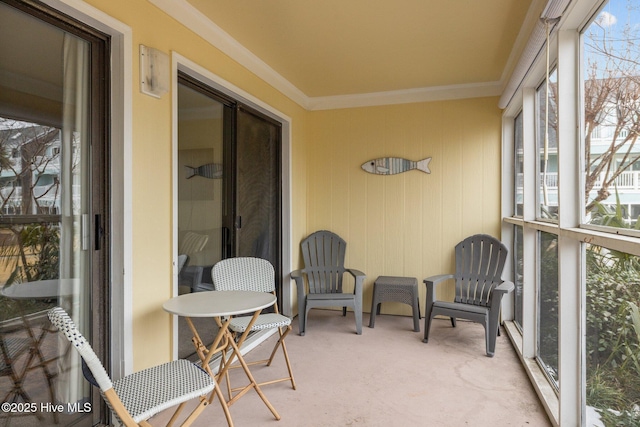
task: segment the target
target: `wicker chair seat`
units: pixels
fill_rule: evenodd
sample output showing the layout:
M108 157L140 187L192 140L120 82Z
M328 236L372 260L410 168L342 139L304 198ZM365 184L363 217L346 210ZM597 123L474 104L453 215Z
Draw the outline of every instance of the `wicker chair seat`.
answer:
M258 331L291 326L291 320L289 317L275 313L267 313L259 316L257 320L252 326L250 330L253 331ZM233 332L242 333L246 330L251 317L249 316L243 316L232 319L229 325L229 329L233 331Z
M203 370L187 360L177 360L136 372L114 382L113 387L125 407L135 421L139 423L164 410L190 399L206 395L212 391L214 386L210 376Z

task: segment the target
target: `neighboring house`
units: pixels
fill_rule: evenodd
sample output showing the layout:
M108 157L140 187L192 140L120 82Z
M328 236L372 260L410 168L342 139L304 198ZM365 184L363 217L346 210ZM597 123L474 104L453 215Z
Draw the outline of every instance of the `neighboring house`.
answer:
M5 166L0 166L0 211L4 214L60 214L60 130L53 128L21 122L15 122L4 119L12 124L10 128L0 129L0 140L3 155L8 162Z
M640 215L640 160L633 161L630 165L628 159L637 159L640 155L640 146L627 129L623 129L615 136L617 120L615 116L616 109L610 107L608 116L593 131L591 137L591 157L594 158L608 151L613 143L622 144L615 154L610 174L625 167L624 171L615 179L615 184L608 187L610 195L603 203L612 207L616 207L618 197L625 219L630 225L634 225ZM602 187L602 183L605 178L605 172L601 172L596 180L593 188L590 192L589 200L593 200Z
M625 221L630 225L634 225L640 215L640 148L629 129L624 127L620 130L617 105L615 100L611 100L607 107L603 108L599 124L592 130L590 140L590 168L592 172L595 168L601 155L611 150L612 145L620 145L616 148L611 165L610 170L597 173L592 187L587 198L586 203L595 199L601 189L606 178L619 171L619 176L607 188L609 196L600 203L614 209L619 201ZM549 218L557 216L558 204L558 169L559 165L557 139L555 126L550 128L547 152L545 157L543 141L545 130L541 119L538 131L538 149L540 154L539 173L539 202L543 210ZM516 177L515 185L518 203L522 203L523 176L520 172ZM521 159L522 153L522 147L518 147L517 154ZM555 89L551 96L553 101ZM554 107L551 113L555 113Z

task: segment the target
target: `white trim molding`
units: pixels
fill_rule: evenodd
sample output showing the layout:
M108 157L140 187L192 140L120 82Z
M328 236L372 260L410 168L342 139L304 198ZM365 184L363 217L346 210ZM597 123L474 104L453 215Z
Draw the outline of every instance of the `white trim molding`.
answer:
M488 83L457 85L421 88L371 93L307 98L306 109L311 111L386 105L425 102L497 96L501 94L502 82L490 82Z
M309 99L305 94L283 77L267 64L242 45L198 10L185 0L148 0L153 4L186 27L200 36L212 45L246 68L298 104L305 108Z
M308 111L386 105L484 97L493 96L500 96L504 85L502 81L431 87L426 87L384 92L318 97L309 97L289 81L250 51L193 6L186 0L148 0L154 5L200 36L211 44L296 103Z

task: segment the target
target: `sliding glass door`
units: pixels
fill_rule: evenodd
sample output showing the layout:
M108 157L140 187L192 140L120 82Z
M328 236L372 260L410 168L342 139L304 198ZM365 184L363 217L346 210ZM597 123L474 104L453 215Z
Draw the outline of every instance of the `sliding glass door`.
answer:
M79 357L50 325L45 312L58 304L68 312L108 367L106 313L108 289L106 235L108 231L106 180L108 163L105 124L106 99L105 72L107 65L108 40L70 20L28 2L2 1L0 6L0 241L0 394L7 425L33 426L48 425L92 425L106 420L100 397L83 378Z
M178 91L177 203L178 293L212 290L211 267L222 259L235 256L251 256L270 260L276 271L276 281L281 275L281 135L280 124L201 83L180 73ZM178 357L190 357L194 351L189 339L179 339ZM179 319L179 334L191 335Z

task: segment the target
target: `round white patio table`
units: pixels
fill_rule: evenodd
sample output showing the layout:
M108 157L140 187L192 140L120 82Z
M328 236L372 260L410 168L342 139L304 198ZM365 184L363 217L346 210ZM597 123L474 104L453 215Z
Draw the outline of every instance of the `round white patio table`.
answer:
M236 401L251 388L255 390L278 421L281 417L265 396L252 375L239 349L242 345L252 326L258 317L262 309L273 305L276 300L276 296L270 293L251 291L206 291L180 295L167 301L163 305L163 309L172 314L184 317L193 334L192 341L202 362L202 367L216 380L218 387L214 388L214 393L218 395L229 426L234 426L228 407ZM234 357L237 358L249 380L249 384L227 402L219 388L221 381L233 361ZM207 317L214 318L220 328L211 346L207 349L190 318L202 318ZM252 319L244 332L237 341L228 328L232 316L253 313ZM217 375L212 372L209 363L212 357L222 351L221 365ZM228 358L225 354L230 346L231 352ZM213 401L213 392L209 401Z
M66 296L73 295L74 290L80 283L79 279L52 279L48 280L43 280L19 283L3 287L0 293L4 296L13 299L56 299L62 296Z

